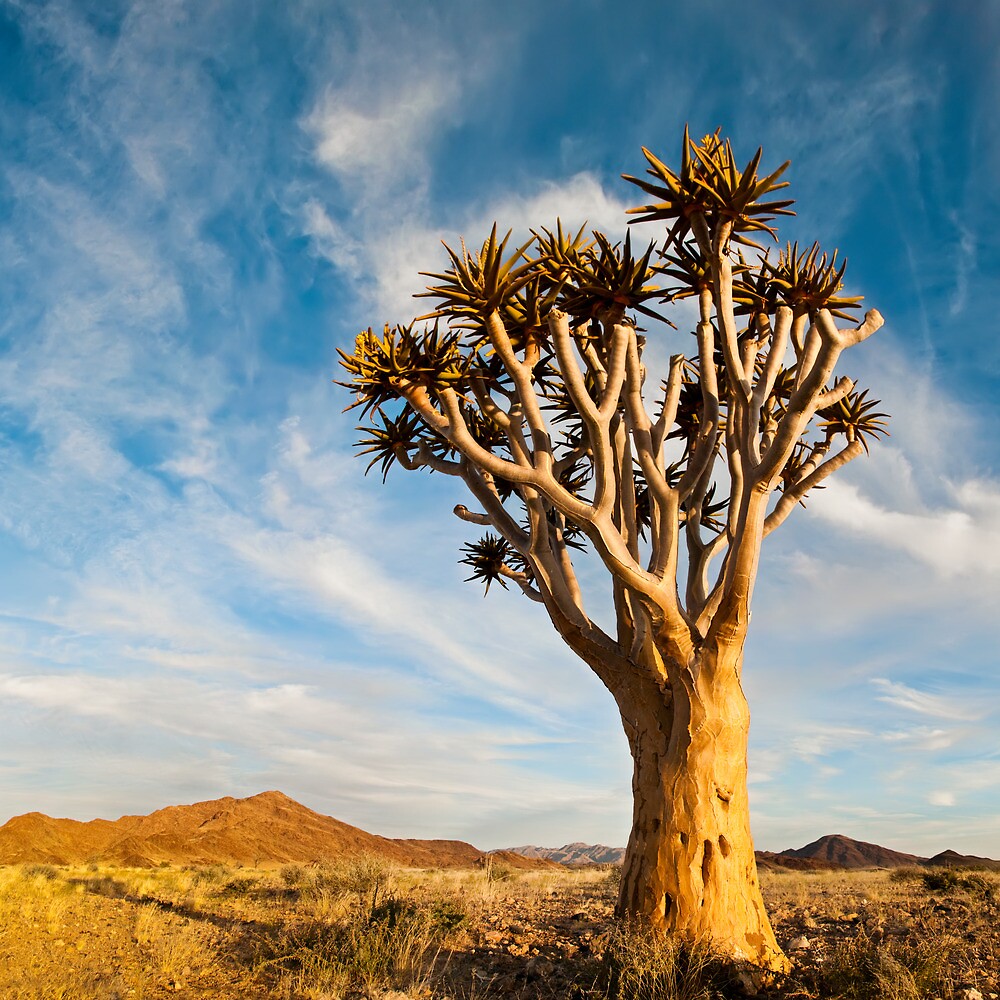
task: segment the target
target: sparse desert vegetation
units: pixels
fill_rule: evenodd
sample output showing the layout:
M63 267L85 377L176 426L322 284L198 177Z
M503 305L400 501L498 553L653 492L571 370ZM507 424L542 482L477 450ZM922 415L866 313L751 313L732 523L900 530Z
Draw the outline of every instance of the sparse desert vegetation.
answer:
M145 869L33 864L0 868L0 995L11 1000L147 1000L169 996L273 1000L460 1000L569 998L639 1000L709 1000L714 997L839 998L846 1000L988 1000L1000 991L1000 874L901 868L893 871L764 872L763 887L780 943L796 964L789 978L758 986L749 973L719 963L706 951L683 952L613 925L618 872L615 868L524 872L499 863L476 870L404 870L371 856L325 865L291 864L265 869L212 866L165 866Z

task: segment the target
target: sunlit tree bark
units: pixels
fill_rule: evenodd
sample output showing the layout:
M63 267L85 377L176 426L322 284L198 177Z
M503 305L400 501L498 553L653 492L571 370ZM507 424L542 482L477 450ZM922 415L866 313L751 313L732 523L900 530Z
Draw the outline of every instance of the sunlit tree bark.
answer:
M431 276L436 309L409 325L360 333L352 353L341 352L354 402L369 421L359 446L385 474L394 464L462 479L475 506L455 506L456 516L490 530L462 553L475 581L514 585L544 609L560 636L598 676L616 701L633 758L634 811L618 907L618 916L775 971L789 967L770 927L758 886L747 800L748 709L741 685L743 651L762 542L822 482L884 432L883 415L850 378L833 376L839 356L883 325L877 310L852 320L860 300L841 295L845 266L817 247L788 246L772 260L753 239L777 235L770 223L793 203L768 200L787 164L768 176L759 176L760 150L742 170L718 133L693 143L685 134L677 172L644 149L651 180L628 177L654 200L633 210L638 222L666 222L668 235L639 254L599 233L538 230L527 244L510 251L495 229L478 252L448 249L450 267ZM685 297L697 303L693 350L673 354L667 371L650 380L643 359L649 336L685 343L666 314ZM573 562L584 547L594 551L609 574L614 627L606 631L590 616Z

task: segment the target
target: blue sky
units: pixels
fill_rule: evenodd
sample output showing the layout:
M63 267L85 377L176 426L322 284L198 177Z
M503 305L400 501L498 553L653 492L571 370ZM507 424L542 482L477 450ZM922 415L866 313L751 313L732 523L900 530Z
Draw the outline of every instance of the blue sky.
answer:
M757 846L780 850L834 832L927 854L946 848L1000 857L1000 675L996 634L1000 584L999 336L1000 8L991 3L763 4L558 2L470 3L0 2L0 557L0 820L32 809L85 819L276 787L321 811L383 835L462 837L484 847L580 840L624 844L630 817L630 761L611 698L554 636L538 609L510 591L483 597L456 562L468 528L452 516L453 484L418 474L363 478L345 392L333 385L337 352L363 327L420 313L418 270L439 266L439 239L482 238L494 219L513 227L587 220L620 238L632 194L618 174L642 170L641 145L675 159L685 121L697 135L721 125L745 158L763 144L766 166L788 159L798 216L784 234L846 252L851 289L886 316L886 328L843 360L893 414L892 436L819 493L766 544L744 677L752 708L751 795Z

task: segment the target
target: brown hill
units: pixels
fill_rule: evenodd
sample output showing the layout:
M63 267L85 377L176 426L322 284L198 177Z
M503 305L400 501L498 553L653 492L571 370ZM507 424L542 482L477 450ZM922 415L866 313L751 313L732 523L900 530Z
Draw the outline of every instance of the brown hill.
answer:
M924 864L928 866L958 867L963 868L1000 871L1000 861L975 856L963 855L951 850L946 850L925 861Z
M125 816L115 821L98 819L88 822L52 818L36 812L14 818L0 828L0 864L31 863L76 864L97 860L129 866L150 866L165 862L200 864L217 863L249 865L316 861L371 852L405 867L473 867L484 854L467 842L444 840L396 840L377 836L308 809L280 792L271 791L240 799L232 797L161 809L146 816Z
M873 844L857 841L842 835L827 835L799 849L789 849L779 853L790 858L817 859L849 868L880 867L900 867L921 864L925 860L915 855L895 851Z
M759 870L778 870L811 871L834 870L844 867L835 862L819 858L803 857L794 857L784 853L777 853L762 851L755 851L757 863Z

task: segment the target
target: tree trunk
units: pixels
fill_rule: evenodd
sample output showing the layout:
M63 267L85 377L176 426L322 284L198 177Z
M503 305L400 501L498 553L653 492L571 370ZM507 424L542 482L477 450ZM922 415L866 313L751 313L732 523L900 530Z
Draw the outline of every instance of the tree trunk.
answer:
M722 955L775 971L787 972L791 966L776 942L761 896L750 829L747 793L747 746L750 713L739 680L739 651L712 656L702 649L685 684L674 683L671 697L654 688L630 699L639 717L627 721L634 762L634 804L633 823L624 863L617 916L690 942L703 944Z

